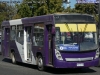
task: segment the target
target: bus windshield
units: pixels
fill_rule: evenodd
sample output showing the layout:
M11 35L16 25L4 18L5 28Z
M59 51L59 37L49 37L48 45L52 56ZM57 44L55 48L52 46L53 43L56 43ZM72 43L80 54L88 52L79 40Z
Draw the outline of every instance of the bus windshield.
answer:
M96 30L96 26L94 23L93 25L91 24L83 24L85 25L77 24L78 25L74 24L70 24L72 25L68 24L67 25L65 24L60 25L62 24L56 24L56 34L55 38L56 48L60 49L58 50L74 51L85 51L97 49L97 37ZM91 25L91 29L90 27L89 29L90 26L88 25Z

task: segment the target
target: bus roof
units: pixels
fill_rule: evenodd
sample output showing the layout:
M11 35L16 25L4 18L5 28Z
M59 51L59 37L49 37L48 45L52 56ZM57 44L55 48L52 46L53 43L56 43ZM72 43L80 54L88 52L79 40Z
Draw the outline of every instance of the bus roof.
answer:
M17 19L5 21L3 21L1 25L3 26L8 25L18 25L27 23L31 22L29 23L33 22L32 23L36 21L36 22L39 21L43 21L41 22L46 21L51 19L53 18L49 18L54 16L51 14L49 15L43 15L39 16L29 17Z
M75 13L54 13L54 15L84 15L93 17L93 15L87 14Z
M33 19L34 21L37 21L38 18L38 22L39 20L45 21L45 20L48 20L50 19L49 16L52 16L53 17L53 16L57 16L58 15L59 16L59 15L66 15L67 16L67 15L86 15L86 16L90 16L93 17L92 15L89 15L89 14L80 14L80 13L54 13L55 14L41 15L42 16L26 17L26 18L14 19L14 20L3 21L2 24L1 24L3 27L4 25L20 25L20 24L25 24L25 23L28 23L30 21L30 22L33 22ZM45 18L45 19L42 19L42 18ZM23 19L23 22L22 22ZM52 18L51 18L52 19Z
M88 14L84 14L76 13L63 13L65 14L59 13L55 13L54 18L55 16L55 23L96 23L96 22L93 16Z

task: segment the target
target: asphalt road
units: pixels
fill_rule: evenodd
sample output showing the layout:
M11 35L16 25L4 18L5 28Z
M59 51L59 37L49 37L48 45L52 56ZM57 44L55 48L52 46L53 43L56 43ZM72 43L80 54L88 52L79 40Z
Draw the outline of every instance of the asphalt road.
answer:
M47 70L45 71L38 71L37 67L32 65L22 64L24 63L19 63L15 65L11 63L11 60L7 59L3 59L2 55L0 55L0 75L100 75L100 67L95 67L80 69L61 69L47 68Z

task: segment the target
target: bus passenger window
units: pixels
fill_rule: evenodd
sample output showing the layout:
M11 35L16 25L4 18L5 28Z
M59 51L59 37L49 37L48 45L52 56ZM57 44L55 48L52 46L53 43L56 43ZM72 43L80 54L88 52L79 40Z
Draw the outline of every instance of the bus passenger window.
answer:
M33 36L33 42L34 46L37 46L37 43L35 39L35 36Z
M17 29L16 41L21 44L23 45L24 39L24 30L22 29L23 27L22 26L18 26Z
M44 23L38 23L34 25L33 38L33 42L34 46L43 46L44 42L43 44L44 34Z
M11 40L15 40L16 36L16 26L11 26L10 37Z

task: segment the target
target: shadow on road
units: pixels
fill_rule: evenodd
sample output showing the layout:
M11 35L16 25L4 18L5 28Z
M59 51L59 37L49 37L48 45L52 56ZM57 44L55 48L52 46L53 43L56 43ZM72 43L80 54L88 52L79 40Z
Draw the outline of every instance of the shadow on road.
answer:
M95 70L88 68L82 68L72 69L74 68L70 69L72 68L66 69L59 69L53 68L49 68L45 71L47 72L55 74L72 74L76 73L74 74L79 73L92 73L97 72Z
M74 74L81 73L83 74L84 73L92 73L97 72L95 70L88 68L84 68L70 69L62 69L58 68L60 69L54 68L46 67L46 70L43 72L47 72L53 74L73 74L76 73ZM37 67L37 66L32 65L23 63L17 62L17 65L20 66L33 69L38 70ZM6 59L1 60L4 62L12 63L10 59L4 58ZM41 72L42 72L42 71L41 70Z
M35 69L37 69L37 66L29 64L21 63L22 62L17 62L16 65L25 67ZM12 63L11 59L4 58L2 61L4 62L11 63Z
M10 59L5 58L1 61L5 62L12 63Z

